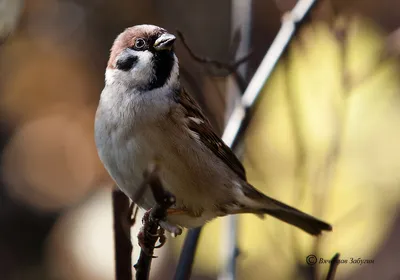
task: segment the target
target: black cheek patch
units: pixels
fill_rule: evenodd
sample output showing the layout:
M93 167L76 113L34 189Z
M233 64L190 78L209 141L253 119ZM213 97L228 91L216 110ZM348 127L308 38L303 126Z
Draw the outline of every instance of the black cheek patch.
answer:
M138 59L138 57L132 54L127 53L123 53L118 59L116 63L116 68L123 71L129 71L136 63Z

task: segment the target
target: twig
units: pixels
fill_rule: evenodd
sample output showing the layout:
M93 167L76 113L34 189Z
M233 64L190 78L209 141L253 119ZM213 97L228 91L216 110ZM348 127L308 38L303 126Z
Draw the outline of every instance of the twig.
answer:
M316 0L299 0L293 10L283 18L282 25L274 41L266 54L244 93L238 106L236 106L228 122L223 135L223 139L226 144L234 150L242 138L247 128L248 123L251 116L251 110L258 98L267 81L268 81L277 63L293 37L304 22L309 13L316 3ZM188 262L185 266L182 264L186 258L192 260L197 247L199 235L201 228L190 231L185 240L184 248L190 248L190 250L182 251L178 266L179 269L190 273L186 274L181 271L176 271L175 280L184 280L189 279L191 269L193 262ZM188 245L193 244L192 247Z
M193 229L191 229L188 231L181 253L175 275L173 279L179 280L190 279L191 274L192 270L192 266L194 262L195 253L201 231L201 227Z
M134 225L138 208L133 207L135 203L129 204L129 199L125 194L118 190L114 190L112 194L114 232L115 254L115 274L117 280L132 280L132 246L131 241L130 228ZM150 166L144 175L144 179L132 199L132 201L137 201L142 197L148 185L154 184L154 178L156 171L156 166ZM147 279L146 277L141 279Z
M336 253L331 260L329 270L327 275L326 280L334 280L339 262L340 254L338 253Z
M125 194L118 190L114 190L112 194L113 215L114 225L115 258L115 275L117 280L132 280L132 261L131 263L132 246L130 238L130 230L127 231L126 215L129 211L129 198Z
M151 209L148 219L144 219L144 224L141 230L143 234L142 244L145 248L142 247L138 261L135 265L136 273L136 280L145 280L149 279L150 269L155 245L160 236L159 229L159 222L165 220L167 213L167 209L175 203L175 196L164 190L161 182L155 170L153 173L145 175L146 179L157 204Z
M201 57L194 53L187 43L182 33L177 29L177 34L181 41L184 47L192 58L199 63L203 64L207 64L215 67L218 69L223 69L227 71L227 75L231 74L233 75L238 86L243 93L246 88L246 82L244 78L240 74L237 70L239 66L248 60L254 52L249 53L243 57L232 63L226 63L205 57Z
M194 53L190 47L188 45L185 38L181 31L177 30L177 34L180 39L182 42L185 48L193 59L198 62L204 64L209 64L215 66L216 68L225 69L231 72L233 71L243 63L247 61L252 54L251 52L235 62L231 63L226 63L208 58L206 57L201 57Z
M305 21L305 19L315 4L317 0L299 0L293 10L284 16L282 25L276 37L262 61L260 65L249 84L242 98L240 103L234 110L229 120L224 133L223 139L227 145L234 149L236 146L236 142L240 141L246 128L250 117L251 117L250 110L255 103L260 93L269 79L277 63L289 44L291 40Z

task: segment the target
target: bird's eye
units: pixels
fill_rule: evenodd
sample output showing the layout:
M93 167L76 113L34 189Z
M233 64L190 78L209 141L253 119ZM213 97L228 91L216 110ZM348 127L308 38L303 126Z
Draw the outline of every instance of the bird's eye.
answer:
M137 49L141 49L145 47L146 43L144 39L140 38L139 38L137 39L136 39L134 47Z

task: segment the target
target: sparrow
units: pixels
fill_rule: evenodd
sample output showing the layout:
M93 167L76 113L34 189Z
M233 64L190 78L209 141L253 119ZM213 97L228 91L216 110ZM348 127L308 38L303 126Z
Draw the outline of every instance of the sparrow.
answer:
M168 210L164 228L171 231L177 228L191 228L198 227L215 218L232 214L252 213L262 217L267 214L299 228L312 235L319 235L323 231L332 231L331 225L268 196L265 195L247 182L245 169L233 152L214 131L210 123L195 100L182 87L179 76L179 63L174 51L174 44L176 37L162 28L152 25L136 25L125 30L114 40L105 74L105 86L101 95L95 118L95 141L99 156L106 169L117 185L132 200L143 180L143 175L150 163L156 163L160 167L158 174L164 188L175 196L175 204ZM146 210L150 210L155 204L155 199L148 188L143 195L134 203Z

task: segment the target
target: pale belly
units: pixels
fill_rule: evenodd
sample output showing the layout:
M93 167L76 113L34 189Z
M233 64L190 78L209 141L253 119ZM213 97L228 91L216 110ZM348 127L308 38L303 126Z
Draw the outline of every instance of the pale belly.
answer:
M96 137L96 142L102 162L121 190L132 199L135 195L143 180L143 174L150 164L155 163L159 168L159 176L165 189L171 192L176 198L176 209L187 208L196 213L198 217L176 214L168 216L168 222L185 227L195 227L200 226L218 215L218 205L232 201L230 189L231 180L225 179L234 177L231 171L206 148L200 145L188 134L182 133L179 127L173 124L160 124L152 129L143 128L128 137L119 129L115 129L111 137ZM148 189L139 200L135 201L141 208L149 209L156 204L151 193Z

